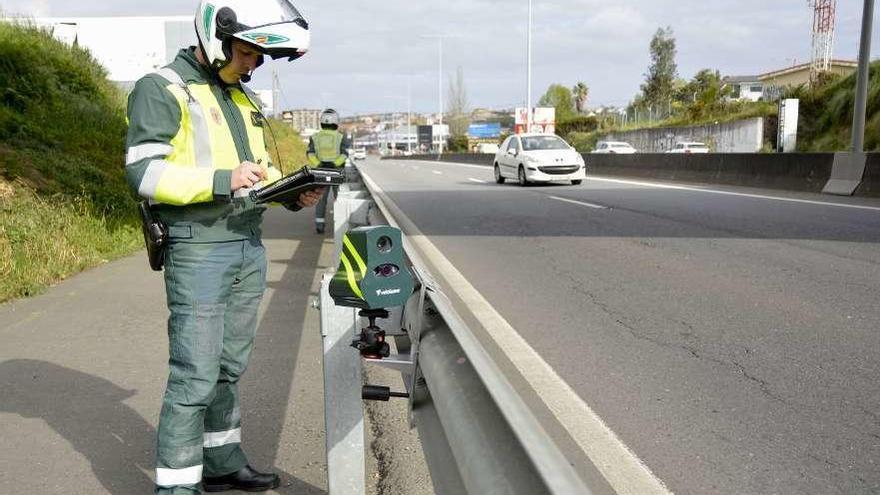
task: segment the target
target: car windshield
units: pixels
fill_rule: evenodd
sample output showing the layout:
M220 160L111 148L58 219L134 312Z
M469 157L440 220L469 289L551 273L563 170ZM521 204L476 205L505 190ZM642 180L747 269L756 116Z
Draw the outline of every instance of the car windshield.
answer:
M557 137L553 136L533 136L522 138L523 151L548 150L555 150L568 149L569 147L564 141Z

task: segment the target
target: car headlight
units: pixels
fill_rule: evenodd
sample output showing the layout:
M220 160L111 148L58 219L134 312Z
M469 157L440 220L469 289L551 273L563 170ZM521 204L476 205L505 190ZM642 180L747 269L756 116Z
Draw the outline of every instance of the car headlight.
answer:
M578 154L577 154L575 159L576 163L577 163L583 166L585 165L585 161L582 155Z

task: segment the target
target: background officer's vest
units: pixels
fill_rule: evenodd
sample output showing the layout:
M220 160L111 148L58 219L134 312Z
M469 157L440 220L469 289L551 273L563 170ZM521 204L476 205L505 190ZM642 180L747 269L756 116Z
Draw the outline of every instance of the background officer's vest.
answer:
M315 154L320 162L334 163L340 155L340 148L343 140L343 136L340 132L333 130L322 130L313 136L313 140L315 149Z

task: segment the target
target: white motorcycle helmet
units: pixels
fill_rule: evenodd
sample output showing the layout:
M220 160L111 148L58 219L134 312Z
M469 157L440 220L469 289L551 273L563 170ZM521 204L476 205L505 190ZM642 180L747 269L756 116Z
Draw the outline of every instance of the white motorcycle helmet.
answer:
M325 109L320 116L320 127L323 129L337 129L339 125L340 119L338 113L333 109Z
M308 24L294 6L287 0L201 0L196 14L195 25L198 39L212 68L219 71L231 61L231 39L238 39L251 45L272 59L287 58L291 61L300 57L308 51L310 44L310 34Z

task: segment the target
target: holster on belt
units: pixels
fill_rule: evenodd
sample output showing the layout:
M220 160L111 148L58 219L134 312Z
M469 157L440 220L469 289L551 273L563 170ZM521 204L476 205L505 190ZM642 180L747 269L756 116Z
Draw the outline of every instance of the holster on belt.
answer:
M165 252L168 242L168 230L165 224L160 220L154 216L148 201L141 201L138 205L138 207L142 222L142 228L150 266L155 271L162 271L165 259Z

